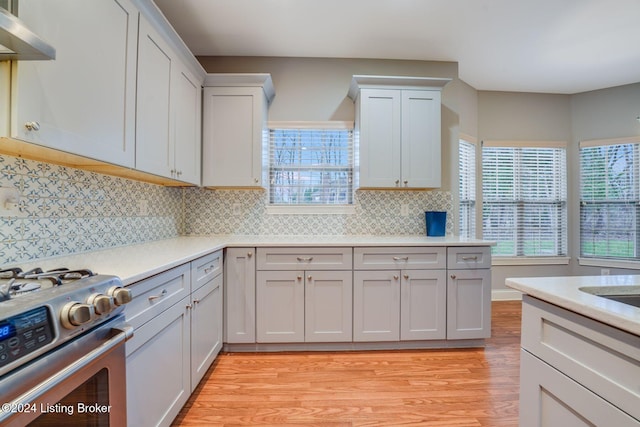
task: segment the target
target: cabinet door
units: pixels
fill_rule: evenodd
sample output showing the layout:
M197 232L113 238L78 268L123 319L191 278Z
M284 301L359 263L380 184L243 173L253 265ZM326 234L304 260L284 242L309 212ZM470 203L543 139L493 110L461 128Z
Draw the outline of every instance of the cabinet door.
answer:
M174 143L174 168L177 179L192 184L199 185L201 178L201 133L202 97L201 82L180 64L176 63L177 72L175 73L174 88L171 98L171 107L175 122L173 139Z
M168 45L146 19L141 18L138 46L137 114L136 119L136 169L166 177L172 176L174 158L172 137L173 129L173 124L170 113L170 101L173 55Z
M219 275L192 293L191 332L191 393L194 390L213 362L222 347L223 332L222 291L223 276Z
M396 90L362 89L359 96L360 108L359 122L360 126L359 148L360 162L359 183L360 187L397 187L400 183L401 173L400 169L401 155L401 92Z
M447 297L446 293L447 287L446 270L403 270L401 280L401 298L400 302L401 320L400 340L419 340L446 339L446 320Z
M20 16L32 30L56 48L56 59L52 61L16 61L17 72L13 91L12 132L13 137L68 152L128 167L134 167L135 150L136 46L138 26L138 11L129 0L102 0L86 1L64 0L33 0L20 2ZM29 122L39 122L39 131L29 131L24 125Z
M469 339L488 338L491 333L491 269L470 269L468 270L448 270L447 299L447 339Z
M305 271L305 342L347 342L352 340L352 271Z
M263 89L259 87L206 87L204 91L203 120L203 185L214 187L258 187L262 185L262 151L263 133L266 116L267 102Z
M255 248L227 248L225 256L225 270L224 275L225 279L225 342L232 343L256 343L256 283Z
M624 427L639 426L639 422L618 408L557 370L542 361L525 350L521 350L520 421L519 426L524 427L546 427L565 426L569 427L588 426L615 426Z
M401 146L402 160L401 166L403 187L438 188L441 184L441 134L440 130L441 124L441 95L439 91L415 90L402 90L402 142Z
M190 312L187 308L190 299L185 298L136 330L134 336L126 343L127 395L127 423L132 426L169 426L191 394L190 373Z
M400 326L400 271L354 271L354 317L353 321L354 331L353 335L354 341L398 341L400 336L399 332Z
M304 342L304 273L300 271L258 271L257 276L256 296L257 332L257 343L267 343Z

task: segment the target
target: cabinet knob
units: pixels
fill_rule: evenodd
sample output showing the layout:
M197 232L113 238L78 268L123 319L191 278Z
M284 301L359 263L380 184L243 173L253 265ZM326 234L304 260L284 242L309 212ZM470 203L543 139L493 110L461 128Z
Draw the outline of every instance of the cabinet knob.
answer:
M409 275L408 274L404 274L404 276L403 276L405 280L408 280L409 279Z
M407 187L408 185L408 180L405 180L404 182L404 186Z
M452 277L450 278L455 280L456 279L456 275L451 274L453 275L449 276Z
M394 280L398 280L399 278L399 276L397 275L395 275L393 276Z
M259 183L259 179L258 178L254 178L254 183L257 184Z
M253 254L252 252L248 252L247 255L248 258L251 258Z
M396 180L395 183L396 186L399 186L400 182L400 180Z
M192 307L192 305L190 304L188 304L185 306L187 310L190 310Z
M38 122L36 121L29 121L31 122L26 122L24 126L29 131L38 131L40 128L40 126Z
M298 280L302 280L302 276L300 275L298 275L297 278Z
M310 274L307 278L309 281L312 280L312 276Z
M176 172L178 177L180 177L182 175L182 171L178 171Z

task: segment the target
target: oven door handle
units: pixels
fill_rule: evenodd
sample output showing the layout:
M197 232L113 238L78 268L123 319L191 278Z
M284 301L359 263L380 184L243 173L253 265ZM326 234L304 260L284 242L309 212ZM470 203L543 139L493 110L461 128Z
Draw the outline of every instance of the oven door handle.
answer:
M46 393L65 381L97 359L106 354L132 337L134 329L131 325L123 324L111 328L119 332L111 338L94 349L81 358L75 361L17 398L2 407L15 408L25 407ZM11 411L6 411L0 408L0 425L9 418L15 414Z

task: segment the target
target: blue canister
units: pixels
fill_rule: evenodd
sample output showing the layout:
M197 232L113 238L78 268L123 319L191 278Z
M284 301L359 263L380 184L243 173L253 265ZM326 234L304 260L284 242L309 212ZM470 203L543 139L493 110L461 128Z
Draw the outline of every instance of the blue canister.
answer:
M425 211L426 227L426 232L427 236L445 236L446 224L446 212L432 211Z

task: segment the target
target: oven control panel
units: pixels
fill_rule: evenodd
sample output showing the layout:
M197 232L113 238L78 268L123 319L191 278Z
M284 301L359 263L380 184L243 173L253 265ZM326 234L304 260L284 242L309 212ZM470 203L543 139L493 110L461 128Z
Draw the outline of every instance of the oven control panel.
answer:
M40 349L54 340L54 334L51 317L48 307L42 306L8 318L0 322L0 369L12 362Z

